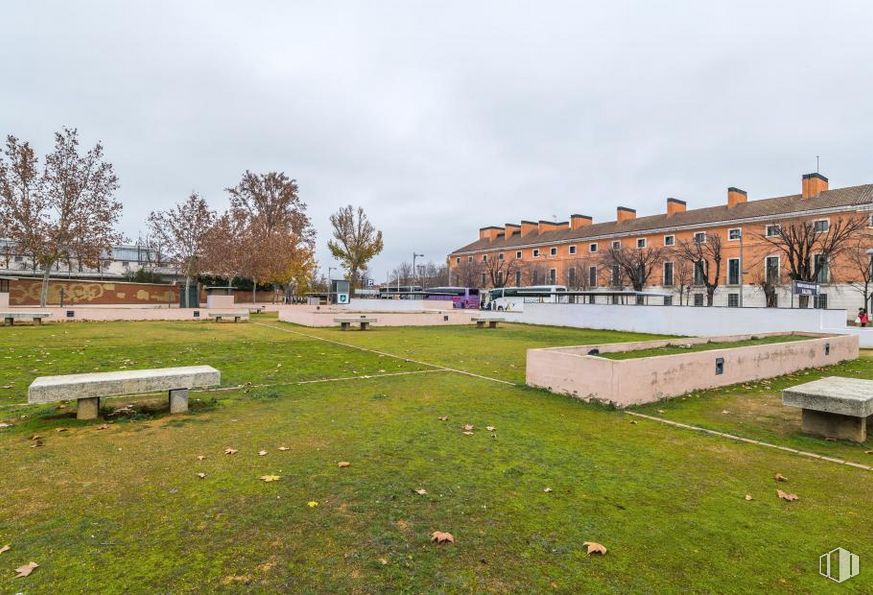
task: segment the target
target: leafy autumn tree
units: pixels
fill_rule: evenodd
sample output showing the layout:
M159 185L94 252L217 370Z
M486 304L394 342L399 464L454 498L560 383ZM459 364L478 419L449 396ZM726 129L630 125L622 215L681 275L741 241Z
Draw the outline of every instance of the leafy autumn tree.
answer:
M849 249L860 234L866 232L868 220L862 213L833 219L821 226L817 220L793 220L777 225L775 234L769 235L765 232L756 234L757 238L771 245L784 254L787 265L789 279L798 281L817 282L823 271L833 263L838 255ZM809 296L801 295L799 299L799 308L808 308Z
M370 261L383 250L382 232L375 229L368 219L362 207L354 208L349 204L330 216L330 221L333 228L333 239L328 242L328 247L332 254L346 270L352 291L357 289L361 273L365 272Z
M704 238L700 239L695 238L680 241L676 249L678 256L692 266L693 284L701 284L705 286L707 294L707 306L712 306L714 302L714 295L719 285L721 265L723 258L721 237L715 233L706 233Z
M80 154L77 129L65 128L55 134L54 150L46 156L43 170L38 172L38 159L29 144L9 135L0 160L0 220L7 236L16 246L19 252L31 256L35 265L44 270L39 305L46 306L51 268L60 262L96 267L114 244L122 241L124 237L113 229L121 215L122 205L114 196L119 184L111 163L104 160L103 145L99 142L84 154Z
M148 224L153 237L162 244L166 261L174 266L179 273L185 275L185 287L182 307L189 307L188 299L192 280L199 274L205 270L203 266L207 235L212 227L215 217L215 212L211 210L205 200L195 191L185 201L168 210L151 212L148 218Z

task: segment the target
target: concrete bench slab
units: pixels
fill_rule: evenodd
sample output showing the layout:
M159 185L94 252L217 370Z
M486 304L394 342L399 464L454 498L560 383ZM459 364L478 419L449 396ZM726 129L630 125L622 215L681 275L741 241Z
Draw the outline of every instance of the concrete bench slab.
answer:
M350 318L334 318L334 322L340 324L342 330L348 330L352 324L359 325L360 330L364 331L367 330L369 325L378 322L378 319L361 316L362 317Z
M487 322L489 328L497 328L499 322L505 322L505 318L496 318L490 317L486 318L472 317L471 320L476 323L477 328L484 328Z
M202 388L220 385L220 372L211 366L190 366L185 367L150 369L37 377L28 389L28 403L35 404L71 400L77 400L77 419L95 419L98 415L100 397L131 395L163 391L168 391L171 413L188 411L188 391L193 388Z
M0 316L3 317L5 326L12 326L15 320L28 320L32 321L37 325L41 324L43 318L49 318L52 314L49 312L35 312L16 311L12 312L0 312Z
M241 320L249 320L249 311L235 311L233 312L212 312L208 313L208 317L215 320L216 322L220 321L224 319L231 319L232 317L235 323Z
M868 423L873 422L873 381L860 379L841 377L827 377L783 390L783 405L801 408L802 420L802 430L807 433L833 438L851 440L858 442L866 441Z

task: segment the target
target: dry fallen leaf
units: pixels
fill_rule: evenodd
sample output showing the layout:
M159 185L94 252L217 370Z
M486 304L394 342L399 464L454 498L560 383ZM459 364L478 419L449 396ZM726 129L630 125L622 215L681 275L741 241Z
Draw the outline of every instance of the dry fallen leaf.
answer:
M44 444L42 440L38 439L33 441L30 445L31 448L35 448L42 447Z
M542 490L546 493L551 493L553 491L552 488L548 487L547 487Z
M464 431L463 434L466 435L474 435L474 432L470 431Z
M280 476L274 475L265 475L258 478L262 480L262 481L267 482L272 482L280 480Z
M745 496L745 500L748 501L754 500L753 499L753 498L750 494L746 494Z
M665 410L661 409L659 409L656 411L660 414L662 414L666 413Z
M239 450L235 449L229 447L225 449L224 453L227 455L232 455L237 453L238 451Z
M259 456L263 456L267 455L267 451L266 450L262 450L257 453Z
M427 493L427 491L425 489L421 488L413 490L419 495L426 495Z
M29 440L35 441L43 439L42 438L42 436L35 434L30 436Z
M777 490L777 496L782 499L788 501L794 501L799 500L799 496L795 494L787 493L781 490Z
M97 430L102 430L109 429L110 426L107 424L102 424L96 427Z
M206 457L203 455L198 455L197 458L197 460L201 461L205 460Z
M277 450L281 451L285 451L289 450L289 447L283 446L281 446L277 448L279 449Z
M313 508L318 506L318 502L316 501L310 501L306 504L311 508Z
M587 542L587 541L582 544L587 547L587 553L590 555L596 553L604 556L607 552L607 548L601 544L596 542Z
M474 426L471 424L466 424L463 426L463 430L466 431L470 431L474 430Z
M343 468L348 467L352 464L350 462L346 461L341 461L337 463L338 467Z
M31 562L15 569L16 574L16 578L20 578L29 576L39 565L35 562Z
M1 554L11 549L11 545L9 544L3 545L5 546L0 547L0 554Z
M635 420L631 420L630 423L633 424L637 424L639 423Z
M439 544L442 543L454 543L454 538L452 534L445 532L436 531L431 534L431 541Z
M441 421L446 421L448 420L448 416L440 416L438 419Z
M776 473L774 477L775 481L779 482L783 482L788 481L786 477L780 473Z
M199 473L197 473L197 475L200 479L204 479L206 476L206 474L201 472Z
M69 431L67 430L69 429L61 427L63 428L57 428L56 431L57 432L59 433Z
M494 432L496 429L496 427L492 426L486 426L486 430L490 432Z

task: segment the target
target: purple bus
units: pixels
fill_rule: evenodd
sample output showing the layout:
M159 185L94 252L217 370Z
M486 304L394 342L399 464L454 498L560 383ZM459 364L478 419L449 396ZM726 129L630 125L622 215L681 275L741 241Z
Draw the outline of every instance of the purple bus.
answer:
M479 309L480 305L480 300L479 289L462 287L437 287L433 288L428 288L421 291L422 298L426 300L451 300L453 304L453 308L470 309Z

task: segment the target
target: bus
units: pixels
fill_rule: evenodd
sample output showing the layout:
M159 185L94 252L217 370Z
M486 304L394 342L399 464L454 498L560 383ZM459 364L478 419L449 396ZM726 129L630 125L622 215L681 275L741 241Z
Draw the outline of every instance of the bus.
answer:
M378 297L382 299L422 299L416 295L422 290L420 285L401 286L393 285L387 285L379 288L378 293Z
M521 311L523 308L522 304L526 301L533 301L549 303L558 303L561 295L568 291L565 285L543 285L541 286L513 287L496 288L489 291L486 301L486 309L500 311Z
M480 292L478 288L456 287L435 287L422 290L419 294L423 300L451 300L453 304L453 308L470 309L480 309Z

